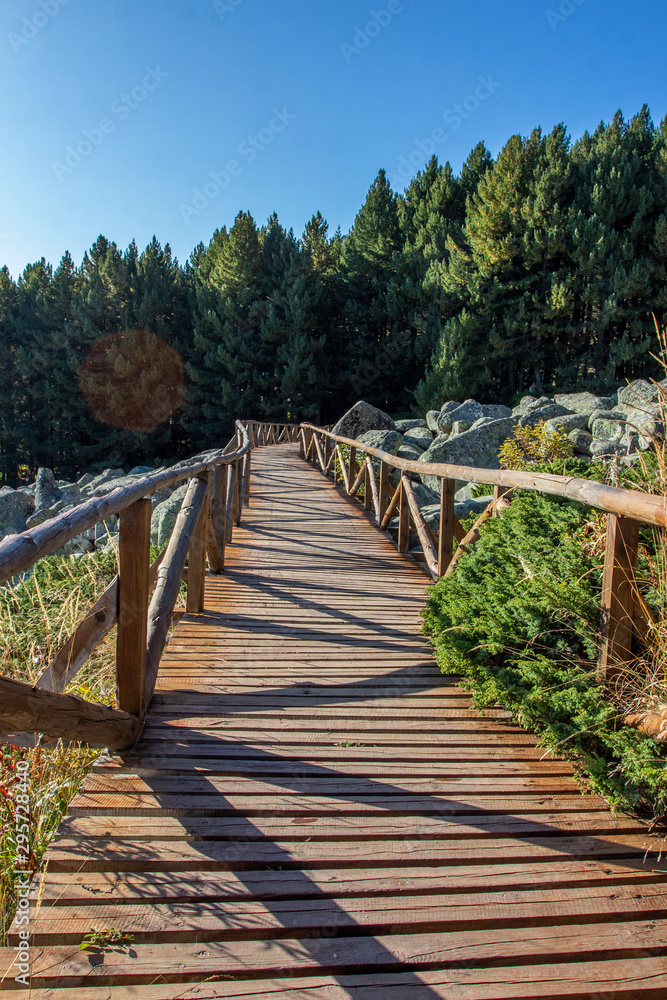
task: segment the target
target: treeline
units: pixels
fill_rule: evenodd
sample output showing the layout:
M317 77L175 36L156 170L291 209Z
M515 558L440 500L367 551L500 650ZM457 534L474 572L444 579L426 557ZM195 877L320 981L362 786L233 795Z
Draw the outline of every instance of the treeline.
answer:
M299 239L273 215L263 227L241 212L230 229L222 228L182 266L155 239L141 254L134 243L124 252L101 235L78 268L67 253L55 271L44 259L29 266L15 283L6 268L0 271L0 476L5 483L44 464L67 476L98 464L124 464L185 455L228 439L235 417L329 423L361 396L395 414L421 413L450 397L505 402L531 387L604 390L623 379L655 372L653 312L661 323L667 310L667 119L656 129L646 107L628 123L621 114L572 145L564 127L511 138L495 162L483 144L475 147L458 175L434 158L399 195L380 171L348 235L332 234L318 212Z

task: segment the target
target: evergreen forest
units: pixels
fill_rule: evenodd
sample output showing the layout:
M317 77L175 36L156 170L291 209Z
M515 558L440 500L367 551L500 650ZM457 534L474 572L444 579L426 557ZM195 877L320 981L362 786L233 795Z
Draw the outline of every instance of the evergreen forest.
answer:
M603 393L625 380L657 373L654 315L662 327L667 317L667 118L656 127L646 106L629 121L620 113L573 143L564 125L511 137L495 160L482 142L473 149L459 173L433 158L403 192L394 192L381 169L348 234L334 233L318 211L298 237L273 215L263 226L241 211L230 228L216 229L208 245L199 244L183 266L155 238L141 253L134 242L125 250L101 235L78 265L67 252L55 268L43 258L29 265L15 282L6 267L0 270L0 481L12 485L45 465L64 478L95 467L182 457L228 441L236 418L331 424L360 397L396 416L421 415L451 398L507 403L530 389Z

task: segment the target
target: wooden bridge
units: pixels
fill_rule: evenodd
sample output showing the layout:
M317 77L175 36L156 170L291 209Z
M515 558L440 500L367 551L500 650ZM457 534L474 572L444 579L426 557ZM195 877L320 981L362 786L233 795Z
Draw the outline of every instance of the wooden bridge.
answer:
M31 996L37 1000L202 1000L222 997L325 1000L509 1000L535 998L667 998L667 865L657 854L660 844L633 818L612 815L602 799L580 793L568 765L550 757L500 711L479 715L452 680L441 678L419 627L427 576L376 527L384 512L366 510L299 457L297 444L290 443L253 450L250 505L224 554L225 574L206 576L204 611L182 617L164 653L140 741L101 760L74 801L50 849L31 926ZM133 940L81 952L78 946L92 927L113 928ZM12 1000L28 991L15 988L17 927L3 958L2 988ZM367 470L367 497L389 507ZM128 618L119 637L119 656L134 634ZM187 587L196 588L197 551L192 549ZM121 711L103 724L124 724ZM318 444L322 466L332 456ZM201 525L200 507L188 523Z

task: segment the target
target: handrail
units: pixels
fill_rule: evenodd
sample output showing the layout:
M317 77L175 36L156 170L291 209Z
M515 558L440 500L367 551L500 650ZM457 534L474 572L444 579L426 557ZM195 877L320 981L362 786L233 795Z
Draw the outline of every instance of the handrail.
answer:
M622 666L633 660L633 642L639 631L641 608L636 575L640 522L660 528L667 528L667 498L597 483L581 478L513 470L495 470L444 463L419 462L400 458L355 439L350 439L309 423L301 423L301 456L319 465L323 474L328 475L332 454L336 455L346 493L353 495L361 485L362 475L357 476L357 451L365 454L364 465L370 456L380 460L380 493L376 519L377 527L386 531L396 506L399 510L398 550L405 553L409 546L409 528L413 524L420 540L430 575L436 581L450 573L470 539L463 531L455 515L454 498L456 480L494 486L494 501L485 514L492 517L502 506L502 494L508 490L525 489L576 501L607 512L607 536L602 593L601 644L598 668L601 676L608 679L618 676ZM409 480L409 473L436 477L441 480L439 535L433 537L421 514ZM391 468L400 470L401 479L395 492L390 497L389 472ZM346 470L341 444L350 448L349 466ZM458 539L460 549L453 553L453 537Z
M443 463L424 463L400 458L356 440L344 437L307 423L302 423L301 427L325 436L339 444L344 444L366 453L401 471L482 484L520 489L526 489L578 501L610 513L630 518L660 527L667 527L667 497L655 496L621 488L608 486L580 478L540 473L529 473L511 470L494 470Z

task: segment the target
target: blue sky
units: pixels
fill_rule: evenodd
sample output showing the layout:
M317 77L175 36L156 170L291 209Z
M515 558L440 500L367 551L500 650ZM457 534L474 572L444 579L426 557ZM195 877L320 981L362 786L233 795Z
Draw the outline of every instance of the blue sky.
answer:
M141 248L155 235L184 261L194 246L244 208L262 223L273 210L298 233L316 209L346 232L380 166L399 181L399 164L425 162L432 147L457 169L480 138L496 154L511 134L565 122L574 138L620 108L629 117L647 101L657 122L667 114L664 49L667 21L665 0L425 0L147 0L11 0L0 13L0 76L4 98L0 143L0 259L16 278L25 265L44 256L55 265L68 248L77 262L100 232L125 247L134 236Z

